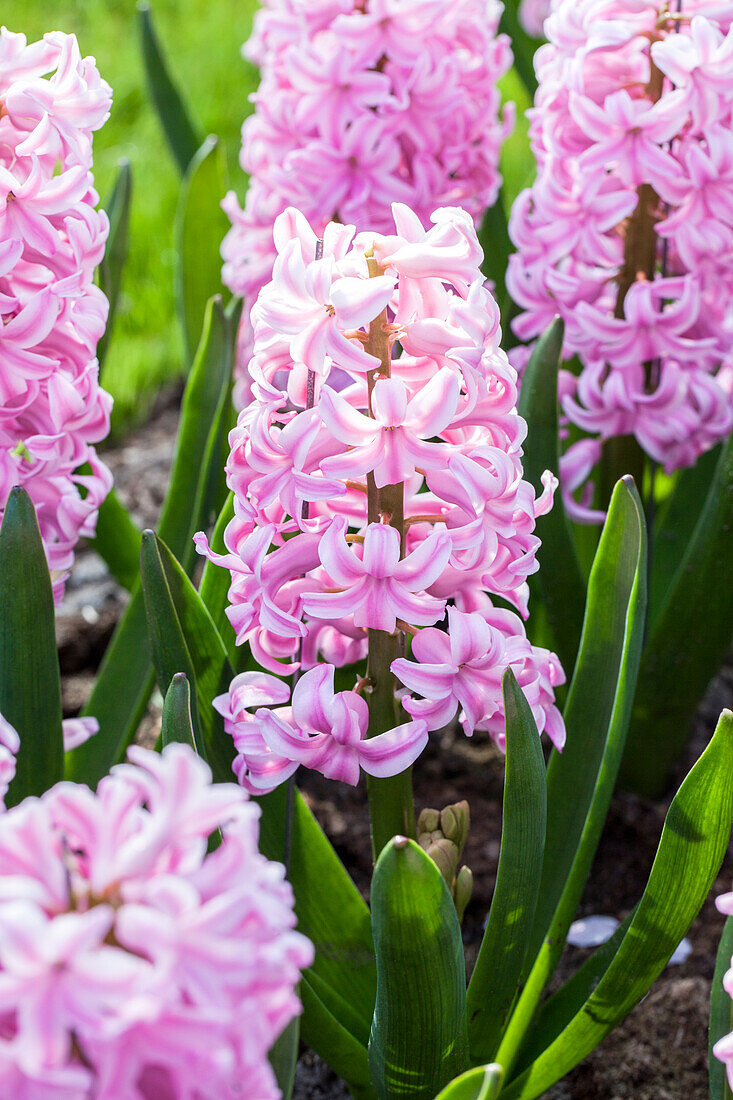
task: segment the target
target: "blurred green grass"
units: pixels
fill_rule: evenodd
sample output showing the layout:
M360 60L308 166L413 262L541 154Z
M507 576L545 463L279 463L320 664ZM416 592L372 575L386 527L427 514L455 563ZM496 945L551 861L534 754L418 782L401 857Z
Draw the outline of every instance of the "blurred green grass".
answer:
M9 29L23 32L33 41L50 29L76 33L83 55L93 54L103 77L113 86L114 98L111 117L95 138L95 177L103 205L110 192L120 158L130 159L133 176L133 195L128 254L113 335L104 369L104 384L114 397L113 429L115 433L144 416L161 385L183 372L182 340L174 308L174 220L180 180L147 93L139 46L135 0L31 0L5 0L0 18ZM228 163L230 184L242 197L246 182L238 161L241 122L251 108L246 97L257 87L258 72L241 58L240 49L249 34L258 0L152 0L153 19L172 74L203 133L216 133L222 140ZM502 158L506 209L527 180L531 166L523 114L530 101L514 70L501 83L504 98L517 101L517 128L506 144Z
M113 86L114 98L111 117L95 138L95 179L103 204L110 190L120 158L130 159L133 175L133 197L128 258L123 275L121 298L104 372L104 385L115 397L113 427L117 431L133 417L142 417L162 383L182 372L182 340L175 316L173 292L173 225L180 180L147 95L140 54L134 0L4 0L0 19L10 30L23 32L33 41L54 28L77 34L82 54L95 56L102 76ZM153 0L153 15L172 72L203 132L219 134L226 150L231 184L241 193L245 181L237 162L241 122L250 108L246 97L257 86L257 72L241 58L240 48L250 31L256 0Z

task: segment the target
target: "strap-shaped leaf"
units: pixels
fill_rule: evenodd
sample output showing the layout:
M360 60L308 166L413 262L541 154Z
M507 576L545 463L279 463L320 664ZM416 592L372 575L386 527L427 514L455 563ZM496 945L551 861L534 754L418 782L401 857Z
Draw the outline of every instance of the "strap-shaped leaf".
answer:
M506 1100L535 1100L594 1049L603 1038L628 1015L663 970L700 909L716 877L726 851L733 822L733 712L724 712L709 745L682 785L670 807L646 889L612 962L579 1012L560 1035L527 1070L501 1093Z
M666 601L670 587L690 542L701 513L701 503L707 499L714 481L722 449L721 443L698 458L694 466L685 468L677 473L672 490L663 502L659 503L655 524L652 551L650 555L650 575L648 633L654 629L659 612Z
M276 1078L281 1094L282 1100L290 1100L293 1089L298 1056L300 1032L300 1018L296 1016L290 1022L271 1048L268 1057Z
M104 256L99 267L99 284L109 303L109 310L105 330L97 346L97 358L101 367L104 363L112 332L120 290L123 268L127 257L129 216L132 193L132 175L130 163L127 159L121 159L111 194L105 206L109 221L109 231Z
M181 94L171 76L153 25L150 3L140 1L137 6L141 46L148 89L169 146L178 167L179 172L183 175L201 144L201 138Z
M225 195L227 188L225 154L217 137L208 136L196 152L186 171L180 193L176 216L175 233L177 248L176 290L178 311L183 330L188 363L193 360L207 304L212 295L222 294L220 244L229 227L228 219L220 207L218 197Z
M188 571L196 558L192 539L197 530L207 526L218 514L227 495L223 481L222 440L226 437L229 410L234 338L231 322L225 315L220 298L214 297L207 303L199 345L184 394L181 411L181 419L169 489L161 511L157 532ZM222 474L216 494L212 495L211 471L213 467Z
M713 1053L713 1048L719 1040L733 1031L733 1004L730 994L723 988L723 978L730 968L733 955L733 917L728 916L725 921L717 955L711 991L708 1045L709 1073L709 1090L710 1100L731 1100L733 1093L728 1084L725 1065Z
M28 795L40 795L63 776L62 716L59 669L55 637L52 586L33 503L24 488L16 487L10 490L0 529L0 714L15 728L20 738L20 747L16 759L16 773L6 797L6 805L15 805Z
M504 675L503 688L506 722L506 757L501 846L496 885L486 929L467 993L467 1014L471 1061L488 1062L494 1054L517 992L526 975L528 935L534 919L542 869L546 821L546 794L545 767L540 738L531 710L510 668Z
M231 582L231 576L228 570L207 559L203 572L199 589L199 593L211 616L226 646L233 668L239 665L239 655L234 631L225 613L228 603L228 592ZM224 541L224 533L227 526L234 516L234 493L230 493L217 520L210 542L210 547L215 553L222 554L227 553Z
M516 1077L533 1062L557 1037L580 1010L610 965L621 943L633 916L633 911L616 930L610 939L596 949L558 991L546 1000L538 1011L516 1063L515 1072Z
M539 1003L540 996L558 961L592 863L618 773L635 687L641 650L646 599L646 537L643 510L632 479L624 477L615 488L589 581L587 605L579 654L565 710L567 742L562 753L553 752L547 772L548 810L544 864L534 927L530 938L529 957L535 960L495 1059L509 1071Z
M519 0L507 0L503 7L500 23L500 31L508 35L511 40L514 59L514 67L521 79L529 95L533 98L537 89L537 80L534 69L534 54L539 42L527 34L519 20Z
M169 487L158 526L158 534L189 571L196 560L192 537L196 530L205 527L222 503L211 496L211 467L220 461L223 438L226 434L233 350L233 333L219 301L213 299L208 308L199 349L184 392L178 438ZM142 592L138 585L107 649L91 695L83 713L98 718L100 733L67 755L67 773L70 778L93 786L122 758L143 717L155 679L147 637L147 624Z
M494 283L494 295L500 308L500 314L503 324L507 325L508 319L506 314L509 303L505 285L505 279L509 254L512 250L512 244L509 237L507 216L505 212L503 196L500 192L493 206L486 210L478 235L479 241L484 254L484 259L481 266L483 274Z
M347 1082L354 1100L374 1100L375 1094L371 1086L367 1050L341 1023L325 1006L311 984L307 973L302 979L300 993L303 1006L303 1014L301 1018L301 1032L304 1042L323 1058L333 1070Z
M733 638L733 433L723 448L703 510L649 636L645 648L631 728L621 777L627 784L655 798L666 789L671 768L689 737L693 716L708 683L721 664Z
M466 1072L455 1079L440 1093L436 1100L493 1100L500 1095L503 1073L501 1066L495 1063L491 1063Z
M112 576L127 590L131 591L139 577L139 566L141 534L114 490L111 490L99 509L94 539L90 539L90 545L104 560Z
M212 699L227 690L234 675L223 644L204 604L183 569L162 541L150 530L143 534L141 557L142 582L153 662L161 692L166 693L176 673L185 673L191 686L191 721L196 745L211 767L215 782L232 781L233 741L224 731L223 718L213 709Z
M192 723L190 686L187 676L181 672L174 675L166 692L162 714L161 737L163 747L173 742L179 742L188 745L198 752Z
M431 1100L467 1063L465 964L461 933L453 899L436 865L415 842L398 836L385 845L376 863L371 889L372 923L377 964L377 995L369 1046L369 1059L373 1085L379 1100L396 1100L403 1097L415 1100Z
M288 877L295 894L295 908L299 928L314 944L316 952L315 962L308 974L315 973L323 984L351 1006L352 1016L347 1023L366 1046L374 1008L376 989L376 972L369 910L330 843L297 790L292 808L291 849ZM287 786L283 784L270 794L258 799L262 809L260 828L260 849L269 859L284 861Z
M551 512L538 518L536 532L542 543L538 553L540 570L529 579L532 600L541 603L546 612L556 650L569 679L573 669L579 646L586 590L570 525L563 506L562 495L558 488ZM542 491L541 478L546 469L559 478L558 373L561 358L564 328L561 318L556 318L535 345L524 373L518 408L520 413L531 427L525 446L524 465L525 475L538 493Z

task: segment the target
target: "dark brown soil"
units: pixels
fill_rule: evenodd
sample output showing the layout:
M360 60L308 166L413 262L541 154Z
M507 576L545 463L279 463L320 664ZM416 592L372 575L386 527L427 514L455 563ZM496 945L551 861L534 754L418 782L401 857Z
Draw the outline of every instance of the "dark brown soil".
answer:
M683 964L668 967L647 997L589 1058L545 1094L548 1100L695 1100L707 1096L707 1017L710 986L722 921L711 899L733 886L733 861L729 858L689 936L693 951ZM441 807L464 798L470 802L472 825L464 859L474 872L475 890L464 919L464 940L469 968L476 956L493 891L501 831L502 756L490 745L449 732L436 739L415 768L416 807ZM579 915L602 914L623 919L641 895L653 859L669 800L653 802L620 792L614 799ZM75 714L88 695L96 668L126 598L94 553L80 554L57 625L66 714ZM117 491L143 527L154 523L165 492L177 419L177 393L171 392L161 398L148 425L104 454L114 473ZM302 790L365 897L368 893L371 862L365 791L326 781L311 773L303 776ZM713 683L699 712L695 735L677 776L680 780L707 742L722 706L733 707L733 669L728 667ZM342 1083L311 1052L304 1052L299 1063L293 1100L346 1100L349 1095ZM565 978L588 956L585 950L567 946L558 974ZM146 724L147 737L155 736L160 708L153 703Z

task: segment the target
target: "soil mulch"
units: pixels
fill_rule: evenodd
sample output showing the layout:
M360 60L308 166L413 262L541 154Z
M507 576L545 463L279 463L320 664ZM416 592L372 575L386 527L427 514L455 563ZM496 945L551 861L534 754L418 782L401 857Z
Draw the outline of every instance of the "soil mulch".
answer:
M713 891L688 935L692 950L683 964L670 965L641 1004L582 1064L544 1095L550 1100L695 1100L707 1096L707 1018L710 987L722 922L712 899L733 886L733 860L728 857ZM474 872L474 893L465 915L463 929L468 966L475 960L494 886L501 831L502 757L492 745L449 731L434 739L415 768L415 805L441 807L465 798L469 801L472 822L464 859ZM578 915L600 914L623 919L642 895L670 798L655 803L623 792L615 796ZM101 657L127 596L109 577L101 560L87 548L80 552L57 623L65 714L75 714L88 696ZM165 493L176 428L179 390L163 393L147 425L103 453L114 474L117 493L142 526L154 524ZM309 772L302 777L302 790L361 891L368 896L371 861L365 790L331 782ZM727 666L712 683L698 714L694 736L676 779L680 780L706 745L722 706L733 707L733 666ZM346 1100L349 1095L342 1082L311 1052L301 1054L293 1100ZM589 951L567 946L557 976L566 979L587 956ZM154 738L159 727L160 697L151 704L143 733L146 740Z

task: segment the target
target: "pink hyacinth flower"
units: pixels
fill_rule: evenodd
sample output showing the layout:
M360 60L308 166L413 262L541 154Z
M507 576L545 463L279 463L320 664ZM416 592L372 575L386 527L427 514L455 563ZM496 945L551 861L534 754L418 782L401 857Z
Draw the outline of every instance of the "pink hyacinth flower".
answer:
M334 693L334 666L321 664L302 675L294 689L292 703L292 721L286 721L272 710L259 710L255 717L265 741L275 754L303 764L325 776L355 785L359 778L360 768L371 775L379 777L393 776L407 769L423 751L428 739L428 726L423 720L412 721L368 739L369 710L366 701L353 691Z
M337 592L304 592L302 597L304 609L314 617L328 619L353 614L355 625L393 632L398 618L420 625L430 625L442 617L445 605L444 601L423 594L437 579L447 564L451 551L451 541L445 528L433 531L416 550L400 560L400 540L396 530L385 524L369 524L365 531L362 558L358 557L345 541L346 522L337 516L319 543L319 556L328 576L342 590Z

